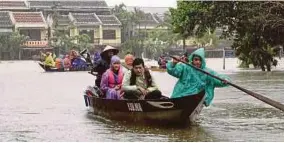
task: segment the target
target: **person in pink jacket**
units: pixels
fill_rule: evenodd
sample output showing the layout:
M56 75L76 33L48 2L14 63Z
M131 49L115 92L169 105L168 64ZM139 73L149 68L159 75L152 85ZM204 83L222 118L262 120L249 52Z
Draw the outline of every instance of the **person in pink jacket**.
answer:
M121 93L121 88L123 77L124 76L123 69L120 62L120 58L118 56L114 55L111 59L110 67L102 76L101 85L100 83L100 88L105 94L107 99L121 99L122 91Z

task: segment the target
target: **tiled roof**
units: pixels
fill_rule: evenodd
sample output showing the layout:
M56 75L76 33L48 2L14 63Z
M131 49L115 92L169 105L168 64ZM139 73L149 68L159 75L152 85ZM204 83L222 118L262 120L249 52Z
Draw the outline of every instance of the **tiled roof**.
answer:
M121 22L118 20L116 16L112 15L98 15L99 20L100 19L104 26L105 25L121 25Z
M45 23L45 21L43 17L41 12L14 12L12 13L16 23L41 23L39 24Z
M71 15L74 19L74 24L77 25L101 25L102 23L95 13L71 13Z
M154 18L160 23L163 23L164 21L162 16L161 18L161 16L157 14L153 14Z
M163 14L168 11L169 11L169 7L138 7L128 6L126 7L128 11L134 12L134 8L137 8L142 11L146 13L154 13Z
M142 25L156 25L160 23L154 18L152 14L148 13L146 13L144 17L138 20L141 26Z
M106 8L108 7L107 3L103 0L98 0L92 1L88 0L80 1L69 1L65 0L55 1L46 1L30 0L29 3L31 8L50 8L56 4L59 5L60 8Z
M13 1L5 0L7 1L3 0L0 0L0 9L4 9L19 8L23 8L27 9L28 8L25 2L26 1Z
M9 13L10 12L0 11L0 28L11 28L13 25L10 17Z
M71 22L71 20L70 20L68 15L60 15L58 18L58 25L69 25Z

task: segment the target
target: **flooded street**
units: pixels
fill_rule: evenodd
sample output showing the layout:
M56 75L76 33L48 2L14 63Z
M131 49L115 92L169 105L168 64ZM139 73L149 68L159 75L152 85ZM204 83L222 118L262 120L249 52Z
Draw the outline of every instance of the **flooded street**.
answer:
M88 113L82 95L86 86L94 84L95 77L85 72L45 73L34 61L6 62L0 62L0 141L97 141L149 141L153 142L158 141L234 141L284 141L284 113L232 87L224 88L215 90L215 98L212 105L208 108L204 108L196 125L182 129L137 125L121 122L113 121ZM284 104L284 71L274 71L269 73L257 71L244 71L236 70L229 65L227 70L221 71L222 64L218 63L213 65L211 60L210 63L211 67L228 75L234 83L243 87L271 98ZM155 72L154 75L162 92L167 95L170 95L177 79L170 77L167 73L159 73ZM281 65L280 70L283 70L284 65Z

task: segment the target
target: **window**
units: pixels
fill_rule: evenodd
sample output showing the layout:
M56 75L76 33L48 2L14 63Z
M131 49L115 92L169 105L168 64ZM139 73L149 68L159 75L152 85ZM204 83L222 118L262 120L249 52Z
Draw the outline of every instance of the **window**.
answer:
M20 34L23 35L30 37L29 38L29 40L34 41L41 41L41 31L38 29L28 30L22 29L24 30L20 30Z
M103 30L103 39L116 39L116 31L114 30Z

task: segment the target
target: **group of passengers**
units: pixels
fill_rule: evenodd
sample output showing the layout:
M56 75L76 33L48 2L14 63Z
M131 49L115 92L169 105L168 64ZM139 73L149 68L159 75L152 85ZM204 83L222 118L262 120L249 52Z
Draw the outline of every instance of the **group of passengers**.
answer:
M99 87L104 94L105 98L110 99L159 99L164 98L161 93L156 84L155 80L149 71L145 66L143 59L139 58L135 58L131 54L125 55L125 60L126 66L128 70L123 70L120 58L117 56L118 50L110 46L107 46L100 55L101 57L94 65L92 72L98 72L96 80L96 86ZM176 98L193 95L205 90L205 106L209 106L214 98L214 91L215 87L223 87L227 86L227 81L229 78L214 71L206 67L205 57L205 53L204 48L200 48L189 55L186 54L181 57L176 57L171 61L167 62L166 67L168 74L177 78L178 80L174 88L171 98ZM199 71L186 64L190 64L220 78L225 79L221 81Z
M115 48L107 45L100 55L102 57L94 63L94 67L92 72L97 72L97 77L95 82L97 87L99 87L106 99L158 99L162 97L161 92L159 91L154 79L151 75L148 69L145 67L143 59L139 58L134 58L134 56L130 54L125 55L125 68L122 66L120 58L117 55L119 51Z
M79 55L77 51L73 50L71 50L70 53L65 55L65 56L62 55L58 57L57 58L55 54L50 52L46 52L46 54L42 53L41 53L44 58L44 62L45 66L52 67L50 68L65 69L80 69L87 68L88 66L88 62L86 62L86 60Z

